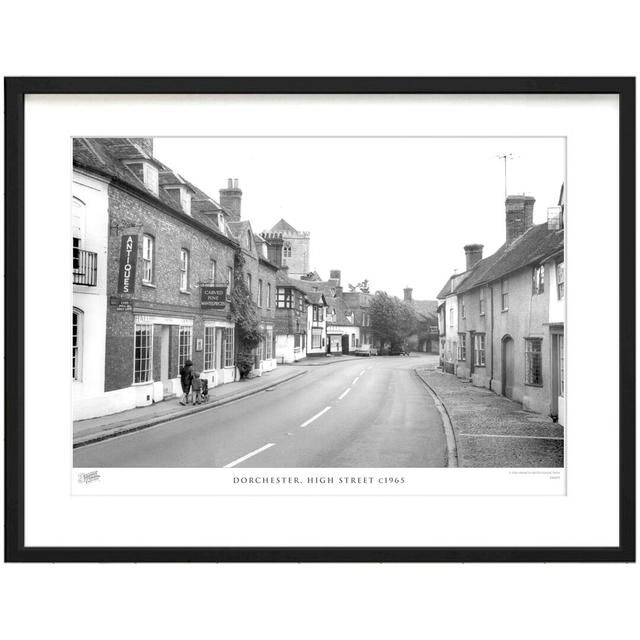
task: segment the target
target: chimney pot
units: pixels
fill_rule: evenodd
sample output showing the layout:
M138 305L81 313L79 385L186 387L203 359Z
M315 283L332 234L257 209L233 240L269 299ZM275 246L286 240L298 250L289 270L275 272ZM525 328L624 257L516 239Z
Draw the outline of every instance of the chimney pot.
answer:
M464 246L465 255L466 259L466 270L468 271L472 269L482 258L484 245L480 244L470 244Z

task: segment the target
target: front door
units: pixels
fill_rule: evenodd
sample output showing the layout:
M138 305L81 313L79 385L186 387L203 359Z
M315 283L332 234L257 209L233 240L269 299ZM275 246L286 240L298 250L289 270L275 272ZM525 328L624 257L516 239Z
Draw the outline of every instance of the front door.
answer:
M170 327L162 324L160 332L160 368L161 380L163 387L163 392L165 396L173 392L172 384L169 378L170 337Z
M346 354L350 353L349 352L349 335L346 334L342 336L342 352Z
M514 344L513 340L509 335L502 339L502 394L511 400L513 397L514 369Z

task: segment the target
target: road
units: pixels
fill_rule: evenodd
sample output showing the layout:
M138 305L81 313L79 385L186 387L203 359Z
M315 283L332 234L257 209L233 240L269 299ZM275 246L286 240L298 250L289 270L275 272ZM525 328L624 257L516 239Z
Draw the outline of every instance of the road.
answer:
M440 416L424 386L414 373L415 368L435 364L436 356L413 355L409 357L373 357L309 367L307 374L274 388L229 404L180 418L134 433L74 449L74 467L240 467L266 468L397 467L446 467L445 436Z

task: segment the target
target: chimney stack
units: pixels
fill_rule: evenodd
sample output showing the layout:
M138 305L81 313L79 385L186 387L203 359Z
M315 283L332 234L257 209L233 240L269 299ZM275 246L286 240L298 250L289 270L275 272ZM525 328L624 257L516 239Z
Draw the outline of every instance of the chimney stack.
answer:
M343 289L343 287L339 285L338 284L335 288L335 297L342 297Z
M404 301L407 302L411 302L412 300L412 293L413 289L408 287L407 287L405 288L404 289Z
M518 195L507 196L505 203L506 211L506 243L510 244L526 232L529 228L533 226L533 211L535 200L532 196Z
M220 189L220 204L230 215L231 221L240 221L241 217L241 202L242 192L239 187L238 183L238 179L234 179L228 178L228 185L226 189Z
M482 258L484 245L480 244L470 244L465 246L464 245L464 249L466 258L466 271L471 270Z
M339 286L341 283L341 271L339 270L330 270L330 274L329 278L337 280Z

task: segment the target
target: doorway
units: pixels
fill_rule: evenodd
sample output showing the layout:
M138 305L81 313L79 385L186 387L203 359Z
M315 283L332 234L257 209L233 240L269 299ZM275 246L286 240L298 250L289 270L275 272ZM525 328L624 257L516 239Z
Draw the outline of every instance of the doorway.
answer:
M170 326L162 324L160 332L160 375L163 388L163 396L171 395L173 392L173 388L172 383L169 377L170 340Z
M349 353L349 336L348 334L344 334L343 336L342 334L342 351L345 355Z
M502 340L502 395L510 399L513 399L514 372L514 340L509 336L505 336Z

